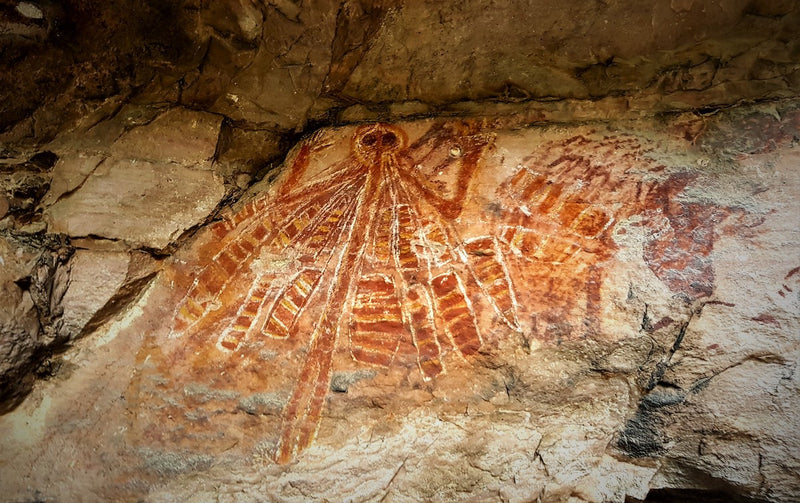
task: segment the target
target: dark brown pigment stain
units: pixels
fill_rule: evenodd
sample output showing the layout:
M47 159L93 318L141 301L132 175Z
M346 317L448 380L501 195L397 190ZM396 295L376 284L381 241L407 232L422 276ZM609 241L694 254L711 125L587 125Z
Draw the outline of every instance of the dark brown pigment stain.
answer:
M616 224L639 214L645 226L657 220L669 226L645 246L645 262L670 288L696 297L709 296L714 284L709 256L715 236L713 227L725 214L720 208L674 202L674 198L691 182L691 176L666 176L634 137L581 135L541 145L490 193L495 201L480 206L472 200L473 183L494 145L494 135L476 122L437 123L412 144L402 127L385 124L364 125L352 134L349 156L306 180L310 160L325 146L317 137L302 146L286 178L275 193L250 202L237 213L211 227L194 248L195 263L175 262L169 273L172 291L183 292L176 309L162 308L161 315L171 319L167 341L149 338L140 356L141 370L130 395L138 410L133 429L146 443L180 449L204 444L219 452L245 441L236 430L264 430L259 418L271 418L278 433L273 460L288 463L311 444L319 426L338 354L346 352L357 366L415 365L425 383L445 372L452 359L467 361L488 347L497 333L519 333L548 342L597 336L605 271L616 250L613 234ZM296 383L290 392L279 387L282 382Z
M651 217L651 226L657 230L658 238L647 242L644 251L644 259L655 275L674 292L683 295L692 300L711 296L714 288L714 272L710 255L720 232L718 228L734 209L704 204L682 202L678 197L684 189L692 183L696 177L690 174L682 173L673 175L655 188L648 202L648 209L658 211L658 216Z

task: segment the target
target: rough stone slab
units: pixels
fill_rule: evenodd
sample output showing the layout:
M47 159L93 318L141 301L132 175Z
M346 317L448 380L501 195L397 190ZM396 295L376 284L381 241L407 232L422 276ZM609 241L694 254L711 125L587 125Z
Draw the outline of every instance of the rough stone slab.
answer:
M4 195L0 195L0 219L2 219L7 213L10 207L10 204L8 200Z
M149 123L128 130L112 145L111 154L117 158L149 160L156 162L172 162L188 165L199 165L208 166L215 152L222 116L180 108L173 108L159 115Z
M60 335L68 339L73 339L80 335L98 311L108 303L124 283L126 279L130 260L130 256L126 253L78 250L65 266L66 270L61 274L57 273L57 277L66 283L63 287L65 292L56 305L63 312L57 329Z
M175 164L132 160L110 159L101 164L74 193L61 199L46 211L49 231L79 237L94 235L105 238L122 240L133 246L141 246L160 249L168 245L184 231L202 221L215 207L224 194L223 184L209 171L193 169Z
M40 326L38 313L30 293L22 288L17 282L29 276L35 265L38 255L31 250L26 249L0 236L0 379L4 401L13 401L17 391L22 389L31 380L27 378L29 361L33 354L40 346Z
M274 2L261 22L270 27L270 34L257 40L258 51L237 51L225 43L221 49L210 53L208 77L199 79L187 93L212 94L215 98L209 108L236 121L243 120L256 124L276 126L281 129L301 129L306 122L308 113L321 93L331 61L331 42L334 36L339 8L338 4L329 0L314 0L302 5L301 9L289 2ZM233 4L223 7L228 18L237 19L240 25L249 23L250 13ZM358 24L377 24L380 18L364 15L349 28L354 34L359 32ZM355 4L348 7L346 15L351 15L363 9ZM212 48L220 45L212 42Z
M261 170L278 165L282 160L281 138L272 130L245 130L234 127L226 127L222 129L214 166L214 170L226 179L243 189L247 187L253 176Z
M45 206L49 206L56 202L63 194L73 191L81 185L98 165L105 159L105 156L99 155L91 155L80 152L60 157L53 168L49 189L40 203Z
M124 135L126 131L145 126L170 109L166 105L160 104L127 103L122 97L114 97L107 100L89 113L83 116L70 128L60 131L58 136L48 143L48 148L65 157L76 154L107 156L109 150L117 139Z

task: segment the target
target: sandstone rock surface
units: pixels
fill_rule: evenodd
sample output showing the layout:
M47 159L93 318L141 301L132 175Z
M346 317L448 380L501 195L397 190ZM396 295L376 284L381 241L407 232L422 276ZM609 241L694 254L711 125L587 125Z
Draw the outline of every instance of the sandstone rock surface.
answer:
M6 401L15 399L19 389L27 386L18 386L16 381L24 380L26 385L30 385L30 379L22 377L28 373L27 366L38 346L40 329L38 313L34 301L29 293L18 284L28 277L36 262L37 254L32 250L19 247L4 238L0 240L0 288L2 292L0 306L0 377L4 391L2 398Z
M131 258L129 254L120 252L77 250L66 265L56 272L55 280L65 292L53 305L64 312L56 329L59 335L67 339L74 339L96 327L103 318L101 312L130 280ZM134 276L133 280L141 279Z
M310 1L299 4L286 0L259 3L248 0L222 0L210 4L176 0L138 9L128 0L121 2L69 2L68 7L43 9L43 19L27 18L8 5L0 14L10 58L3 74L3 102L12 103L0 124L4 141L21 146L45 142L107 100L136 95L138 102L181 105L222 114L243 130L268 129L283 135L306 129L309 124L328 123L367 113L373 121L433 113L487 115L484 106L523 105L545 120L559 117L559 109L594 111L595 119L614 109L630 115L731 105L739 101L796 97L800 80L796 66L798 10L792 1L722 0L711 2L623 2L611 4L589 0L574 1L569 8L541 0L524 4L508 1L430 2ZM52 68L47 77L37 78L39 68ZM47 43L56 37L65 44Z
M66 501L138 498L155 501L219 499L322 501L349 495L355 501L530 501L644 501L649 491L695 490L710 497L736 493L758 501L789 501L798 494L797 378L799 315L796 215L800 214L796 137L800 116L796 103L738 109L708 117L686 114L668 119L521 128L498 121L431 121L322 130L293 151L277 184L261 183L218 223L200 232L124 317L81 341L64 357L72 370L41 384L23 405L0 419L5 463L0 468L8 493L17 499L54 497ZM301 244L286 234L290 248L266 243L240 261L251 266L228 277L207 305L192 279L210 278L242 231L262 217L281 230L282 207L269 202L295 196L313 201L313 181L366 169L372 163L420 172L431 190L405 203L429 209L417 215L431 220L413 229L418 260L451 250L476 251L450 263L468 293L482 339L479 351L470 354L462 339L439 340L439 357L447 372L435 375L419 340L407 335L389 367L365 365L354 335L338 339L315 440L287 464L275 464L290 404L304 379L297 374L315 356L309 327L280 340L253 333L229 338L254 279L269 274L273 295L282 295L282 277L307 263ZM475 259L485 267L501 260L513 284L517 325L503 321L500 290L480 290L466 272ZM458 231L449 243L430 237L431 224ZM376 230L364 256L380 252L380 224L352 227ZM315 224L287 206L299 233ZM450 206L437 201L458 201L458 215L434 224ZM371 274L402 274L400 266L376 264ZM387 230L398 241L385 252L399 254L404 237ZM329 304L318 298L308 309L309 317ZM502 256L477 237L491 235ZM447 324L444 311L432 310L436 324ZM329 250L347 250L344 238L337 238ZM78 252L74 266L99 252ZM409 191L415 174L396 186ZM378 215L404 211L389 204ZM390 157L368 157L379 151L395 153Z
M135 160L107 160L97 167L77 190L53 204L48 210L49 231L78 237L91 235L109 239L122 240L134 246L160 249L170 244L186 230L199 222L214 209L224 193L222 183L215 180L212 172L174 165Z
M39 1L0 1L0 449L0 494L11 501L339 501L345 493L352 501L792 501L800 499L797 366L800 305L798 109L800 8L794 0L573 1L568 7L551 2L295 0Z
M89 138L81 138L85 149L76 151L71 139L81 134L83 129L70 133L53 144L69 151L56 165L50 192L43 200L50 232L77 237L93 236L122 241L130 246L161 249L173 242L185 231L200 222L215 209L225 192L223 181L213 173L211 167L222 119L213 115L180 109L171 109L147 118L144 124L130 124L133 113L119 120L108 120L100 124L103 133L96 144Z

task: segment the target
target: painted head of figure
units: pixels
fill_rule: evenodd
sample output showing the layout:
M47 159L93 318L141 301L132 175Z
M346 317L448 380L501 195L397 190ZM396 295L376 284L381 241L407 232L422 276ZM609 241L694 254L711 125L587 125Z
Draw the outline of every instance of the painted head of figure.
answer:
M372 165L380 163L386 157L394 156L398 152L406 148L408 141L406 134L399 128L386 124L377 123L364 126L357 129L352 139L351 148L353 153L359 161L366 165Z

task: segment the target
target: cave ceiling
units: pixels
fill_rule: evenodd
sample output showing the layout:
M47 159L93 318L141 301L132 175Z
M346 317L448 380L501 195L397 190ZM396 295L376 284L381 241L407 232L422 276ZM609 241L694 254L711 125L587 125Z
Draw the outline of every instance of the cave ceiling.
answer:
M291 0L256 2L249 0L136 2L87 0L40 3L5 0L0 6L0 138L11 156L15 148L46 142L74 121L105 105L107 115L123 104L179 105L220 115L229 127L243 131L270 130L278 139L319 126L362 120L427 116L526 113L529 122L660 113L681 110L711 110L748 100L793 97L800 85L798 34L800 15L793 0L749 0L613 2L578 0L566 5L542 0L527 2L500 1L430 2Z

